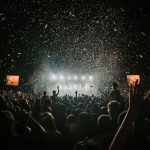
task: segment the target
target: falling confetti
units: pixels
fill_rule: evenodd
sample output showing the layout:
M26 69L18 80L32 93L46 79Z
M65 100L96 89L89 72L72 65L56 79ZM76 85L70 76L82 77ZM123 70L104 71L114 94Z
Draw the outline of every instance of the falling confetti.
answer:
M74 73L88 73L90 72L98 74L101 79L104 78L103 82L115 80L122 77L127 72L133 70L139 71L143 64L148 66L140 71L148 73L149 67L149 63L148 53L150 50L146 39L149 35L148 20L150 20L150 13L144 9L140 9L142 5L135 4L134 1L124 3L112 3L103 1L99 2L82 1L81 3L76 0L71 1L69 4L65 2L52 0L48 1L36 1L32 0L30 1L24 1L18 2L8 1L8 3L0 6L1 7L0 18L1 25L0 34L3 35L0 46L2 54L0 57L1 62L0 66L1 68L5 66L7 72L11 68L11 72L23 72L25 69L29 75L32 75L39 70L49 70L60 71L65 70ZM132 10L133 14L130 14L130 10ZM11 63L12 67L8 67Z

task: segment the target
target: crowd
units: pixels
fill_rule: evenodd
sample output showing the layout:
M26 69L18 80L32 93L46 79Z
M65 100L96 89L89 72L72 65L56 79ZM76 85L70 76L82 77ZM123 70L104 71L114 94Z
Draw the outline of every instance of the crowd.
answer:
M125 98L119 88L118 83L114 82L112 85L112 90L107 93L104 92L100 97L84 95L79 96L77 92L75 92L75 97L69 95L69 93L60 98L59 93L59 86L57 91L53 90L52 96L49 96L46 91L41 91L41 93L28 93L16 92L17 93L1 90L0 93L0 148L26 148L35 147L39 149L66 150L122 150L139 149L146 150L150 149L150 92L144 90L144 88L140 85L131 86Z

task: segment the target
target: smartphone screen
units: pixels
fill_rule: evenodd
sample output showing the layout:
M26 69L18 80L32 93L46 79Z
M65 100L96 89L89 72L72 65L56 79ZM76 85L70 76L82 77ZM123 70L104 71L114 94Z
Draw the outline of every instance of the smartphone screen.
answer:
M138 85L140 82L140 75L127 75L127 81L128 85L132 85L130 84L135 85L135 84L138 79Z

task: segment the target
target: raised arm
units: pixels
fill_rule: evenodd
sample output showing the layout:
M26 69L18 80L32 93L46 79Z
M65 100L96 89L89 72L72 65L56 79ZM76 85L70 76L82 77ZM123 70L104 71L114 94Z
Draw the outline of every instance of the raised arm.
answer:
M124 146L125 140L126 142L127 137L129 134L132 124L135 120L138 114L139 110L140 107L144 99L144 88L142 88L142 86L137 84L137 81L134 87L132 86L130 87L129 96L129 106L125 117L118 130L109 147L109 150L122 150Z
M57 94L56 95L60 94L59 93L59 86L57 86Z

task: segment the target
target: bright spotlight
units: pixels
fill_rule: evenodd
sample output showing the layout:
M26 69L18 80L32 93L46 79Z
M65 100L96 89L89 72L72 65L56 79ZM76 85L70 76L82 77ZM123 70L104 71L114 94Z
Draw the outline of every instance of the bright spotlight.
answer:
M85 76L81 76L81 79L84 80L85 80Z
M60 79L63 80L64 80L64 76L62 75L60 75Z
M52 75L52 80L56 80L57 79L56 75Z
M75 80L79 79L78 78L75 74L74 79Z
M93 80L93 76L89 76L89 80Z

